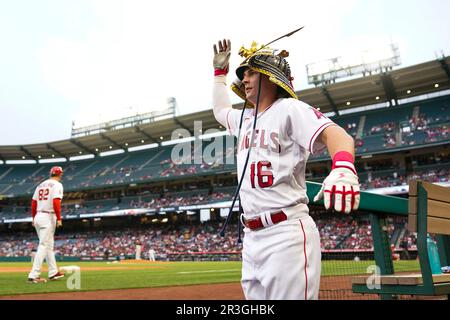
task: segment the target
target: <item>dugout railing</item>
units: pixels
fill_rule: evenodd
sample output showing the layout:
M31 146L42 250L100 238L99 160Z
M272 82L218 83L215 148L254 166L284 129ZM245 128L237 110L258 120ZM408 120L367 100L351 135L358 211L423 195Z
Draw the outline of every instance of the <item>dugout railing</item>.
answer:
M435 266L432 273L432 262L437 258L433 258L429 255L432 249L428 242L427 237L430 233L436 238L438 245L438 252L430 254L438 254L438 259L441 265L446 266L450 265L450 193L448 187L444 187L421 181L411 180L409 186L408 229L413 232L417 232L417 243L420 266L420 273L414 274L388 275L379 276L380 284L377 288L369 288L366 277L354 277L353 291L361 293L374 292L379 294L383 294L386 298L392 298L402 294L430 296L442 296L447 295L447 300L450 295L450 274L443 273L438 270L441 266Z
M379 269L381 275L390 275L394 274L394 268L391 251L387 225L387 216L402 216L406 218L408 215L408 200L403 198L376 194L367 192L361 192L361 197L358 211L364 212L364 214L368 214L370 218L374 250L373 251L375 262ZM321 187L321 183L307 182L307 193L310 203ZM382 295L382 299L389 299L390 295ZM323 204L323 200L322 200L314 204Z
M387 216L399 216L408 217L411 205L409 204L410 200L397 197L374 194L366 192L361 192L361 199L359 211L368 213L370 217L372 235L373 241L375 262L378 268L380 277L387 276L394 276L395 273L386 220ZM356 280L352 287L353 293L374 294L379 294L382 299L393 299L398 295L404 294L419 295L428 295L434 292L429 290L434 282L424 281L426 283L417 285L417 290L405 289L404 288L385 291L381 283L381 289L367 287L367 282L361 283ZM425 248L419 248L419 256L421 273L425 273L424 278L430 278L431 271L428 262L428 256ZM418 221L423 223L419 233L418 245L425 243L426 232L433 232L426 228L426 207L423 205L419 205L419 211L424 212L423 216ZM448 264L449 249L447 248L449 241L447 235L445 244L440 236L440 244L441 260L445 260ZM308 182L308 196L310 200L319 190L322 184L313 183ZM419 186L418 198L425 204L427 200L426 190ZM411 217L409 217L409 222L411 225ZM446 198L449 197L445 190ZM445 259L441 259L444 255Z

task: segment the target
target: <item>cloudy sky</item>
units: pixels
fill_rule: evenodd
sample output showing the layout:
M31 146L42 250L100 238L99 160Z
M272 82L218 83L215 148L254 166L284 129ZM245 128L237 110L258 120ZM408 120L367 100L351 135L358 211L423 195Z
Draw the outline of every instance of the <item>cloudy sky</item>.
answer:
M254 40L264 43L303 25L305 29L293 37L279 41L275 47L290 51L290 62L296 89L308 88L305 64L381 46L394 42L399 45L403 67L435 59L436 53L450 55L450 0L342 0L246 1L167 0L158 2L143 0L80 0L76 1L62 0L0 0L0 145L40 143L70 138L73 120L77 127L124 116L164 109L168 97L176 97L179 114L186 114L211 108L212 66L212 46L219 38L231 38L233 50L231 65L233 70L241 59L237 54L239 47Z

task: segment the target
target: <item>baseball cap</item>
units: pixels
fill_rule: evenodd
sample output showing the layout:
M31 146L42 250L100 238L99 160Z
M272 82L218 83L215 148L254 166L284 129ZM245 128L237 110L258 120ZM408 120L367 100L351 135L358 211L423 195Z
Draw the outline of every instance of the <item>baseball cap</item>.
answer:
M55 167L52 167L50 171L50 175L54 176L56 175L60 175L64 172L63 171L62 167L58 166L53 166Z

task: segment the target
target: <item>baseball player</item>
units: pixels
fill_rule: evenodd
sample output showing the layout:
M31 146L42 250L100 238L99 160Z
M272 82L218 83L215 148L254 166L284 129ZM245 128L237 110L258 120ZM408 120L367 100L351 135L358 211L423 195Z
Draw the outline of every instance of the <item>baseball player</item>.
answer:
M135 259L137 260L141 260L142 245L141 244L140 240L136 240L135 243L136 246L135 251L136 249L135 255Z
M243 111L233 109L227 93L226 76L228 72L231 43L228 39L214 44L214 61L213 110L216 120L237 138L237 156L238 182L242 183L239 196L243 211L241 218L245 234L242 253L242 286L246 299L318 299L321 268L321 252L319 231L309 213L305 177L305 168L309 155L320 151L326 147L333 160L332 169L314 200L324 199L325 208L347 213L359 207L359 181L354 165L354 140L342 129L314 108L298 100L293 87L290 67L286 60L288 53L284 50L279 53L268 48L258 48L255 42L250 49L241 48L240 55L245 58L236 71L238 79L231 85L231 89L245 101Z
M149 261L153 261L157 260L155 258L155 250L152 248L150 248L148 252L148 257Z
M45 257L48 265L48 276L49 280L56 280L64 277L64 274L58 271L54 251L54 239L55 227L62 227L61 212L61 201L63 197L63 186L60 182L63 174L63 170L60 166L51 167L50 174L50 178L39 184L34 193L31 206L32 210L32 224L36 229L39 239L39 243L36 255L33 264L32 269L28 276L28 282L33 283L43 283L47 280L40 277L41 268Z
M33 265L37 250L38 249L33 248L31 251L31 255L30 253L31 259L31 264Z

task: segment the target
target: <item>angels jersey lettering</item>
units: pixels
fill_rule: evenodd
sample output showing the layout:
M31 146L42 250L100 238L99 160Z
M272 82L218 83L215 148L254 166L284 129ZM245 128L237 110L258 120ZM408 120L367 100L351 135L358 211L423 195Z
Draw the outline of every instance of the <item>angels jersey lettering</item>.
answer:
M305 173L306 163L310 154L323 150L325 146L316 139L325 128L335 123L314 108L296 99L278 99L274 104L259 115L255 131L252 130L254 121L253 108L245 111L241 132L238 132L241 111L232 109L227 113L227 129L238 138L237 157L238 179L242 176L243 169L248 151L251 145L250 156L240 194L242 205L246 216L285 208L308 202L306 191Z

